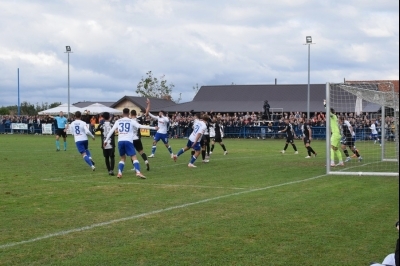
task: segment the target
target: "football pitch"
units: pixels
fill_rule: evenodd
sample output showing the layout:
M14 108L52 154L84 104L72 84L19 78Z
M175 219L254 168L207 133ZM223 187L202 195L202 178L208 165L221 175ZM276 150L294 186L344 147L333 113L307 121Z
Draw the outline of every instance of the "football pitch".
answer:
M399 218L399 178L393 177L325 175L325 141L313 141L312 146L319 156L305 160L306 150L300 140L295 141L300 154L295 155L290 144L285 154L280 154L286 140L223 139L229 153L224 157L222 149L217 143L209 163L202 163L200 157L196 162L197 168L187 168L190 152L183 154L175 164L162 143L158 143L155 158L150 159L151 170L147 172L143 160L139 157L141 168L147 179L138 179L132 170L132 165L127 160L122 180L108 175L102 154L100 137L88 142L97 170L92 172L76 149L72 137L68 136L68 150L56 152L54 136L0 135L0 265L295 265L369 265L369 261L382 261L387 254L394 252L398 232L393 225ZM170 139L174 154L186 144L186 139ZM361 168L370 162L366 153L363 162L352 161L344 167ZM152 139L142 138L146 153L150 155ZM116 173L119 156L116 150Z

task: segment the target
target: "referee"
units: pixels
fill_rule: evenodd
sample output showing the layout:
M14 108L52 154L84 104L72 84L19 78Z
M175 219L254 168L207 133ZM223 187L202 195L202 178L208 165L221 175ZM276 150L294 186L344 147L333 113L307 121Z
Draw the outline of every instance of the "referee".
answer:
M48 116L56 120L57 129L56 130L56 151L60 151L60 147L59 138L62 136L64 140L64 151L66 151L67 146L66 137L67 139L66 128L68 121L66 117L65 118L62 111L60 111L58 116Z

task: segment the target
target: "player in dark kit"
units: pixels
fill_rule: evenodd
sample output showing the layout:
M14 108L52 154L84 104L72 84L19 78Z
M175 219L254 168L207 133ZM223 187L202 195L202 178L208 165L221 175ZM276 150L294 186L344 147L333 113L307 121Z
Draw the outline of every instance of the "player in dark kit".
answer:
M101 131L101 137L102 139L101 146L103 150L103 155L105 159L105 162L109 175L113 176L114 174L115 158L115 134L113 134L107 144L104 147L103 143L111 129L114 125L110 120L110 115L107 111L102 114L103 120L104 118L104 123L98 125L94 132Z
M294 143L295 134L293 128L292 123L289 123L289 119L285 119L285 126L283 130L278 131L278 133L281 133L286 132L286 137L287 135L286 142L284 149L280 152L283 153L285 153L289 143L290 143L295 151L295 154L298 154L298 152L295 144Z
M311 144L312 134L311 128L309 124L310 123L304 123L304 120L301 119L300 124L301 122L301 128L303 135L303 141L305 146L307 150L308 156L304 157L307 158L311 158L311 154L313 154L315 158L317 155L317 154L310 145Z
M341 128L342 138L340 142L341 143L341 147L346 156L346 158L345 162L347 162L351 160L351 158L346 148L347 145L351 150L357 157L360 162L361 162L362 158L359 153L358 149L356 149L355 144L355 133L353 130L353 128L348 120L342 116L340 118L339 116L339 121Z
M220 123L220 118L218 117L213 117L214 129L214 137L211 143L211 153L213 152L215 143L219 143L223 150L225 155L228 153L224 144L222 141L222 131Z
M202 153L202 158L203 162L209 162L210 148L210 119L209 119L205 121L204 121L206 125L206 130L203 135L201 140L200 144L202 148L201 155ZM207 114L202 112L202 115Z
M137 131L134 135L133 143L134 147L142 157L145 162L147 171L151 170L150 169L148 158L146 154L143 149L143 145L141 141L141 134L140 129L137 129ZM143 116L137 117L137 113L136 110L131 110L130 115L131 113L131 119L135 120L136 121L140 124L143 125L144 123L144 118ZM131 169L134 170L135 170L135 168Z

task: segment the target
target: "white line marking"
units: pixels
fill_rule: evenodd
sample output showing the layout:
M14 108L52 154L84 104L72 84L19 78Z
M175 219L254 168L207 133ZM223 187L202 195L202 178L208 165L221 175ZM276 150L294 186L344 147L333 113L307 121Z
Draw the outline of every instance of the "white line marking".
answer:
M305 182L317 179L322 177L327 176L326 174L322 175L305 179L296 181L288 182L276 185L248 190L211 198L189 203L184 204L162 209L140 214L127 217L94 224L91 225L73 229L61 231L54 233L27 240L0 245L0 249L3 249L20 245L35 242L46 239L54 237L63 236L68 234L90 230L94 228L101 227L117 223L136 219L148 216L177 209L184 208L195 205L221 199L244 194L249 193L260 191L283 186L299 183Z

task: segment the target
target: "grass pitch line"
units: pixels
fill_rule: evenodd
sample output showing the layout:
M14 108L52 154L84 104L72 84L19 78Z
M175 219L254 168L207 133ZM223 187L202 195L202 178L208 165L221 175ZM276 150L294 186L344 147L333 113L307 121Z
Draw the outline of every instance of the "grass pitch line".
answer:
M314 180L323 177L327 176L326 174L318 176L295 181L259 188L238 192L221 196L206 199L198 201L175 206L170 207L149 212L122 218L94 224L91 225L73 229L61 231L54 233L27 240L0 245L0 249L3 249L25 244L31 243L46 239L67 235L73 233L81 232L99 227L101 227L121 222L128 221L156 214L174 210L188 207L217 200L240 195L275 188L295 184Z

